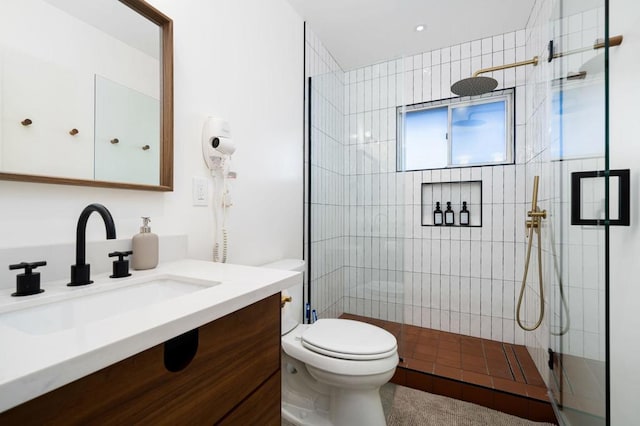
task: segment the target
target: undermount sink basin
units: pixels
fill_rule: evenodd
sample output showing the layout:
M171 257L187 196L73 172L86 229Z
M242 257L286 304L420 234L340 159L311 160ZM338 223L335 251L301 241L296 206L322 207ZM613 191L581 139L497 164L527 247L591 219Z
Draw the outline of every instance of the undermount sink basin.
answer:
M71 295L67 298L61 300L46 302L39 305L0 314L0 325L4 325L29 334L41 335L61 331L119 315L172 299L184 295L209 288L221 283L218 282L178 278L173 277L155 277L149 280L116 288ZM98 290L95 286L92 290Z

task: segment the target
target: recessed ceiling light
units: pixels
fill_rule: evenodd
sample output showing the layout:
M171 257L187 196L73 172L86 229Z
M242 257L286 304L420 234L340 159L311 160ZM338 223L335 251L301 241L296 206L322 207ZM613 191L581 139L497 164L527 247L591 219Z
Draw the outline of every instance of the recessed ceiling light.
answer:
M420 32L424 30L425 28L425 26L421 24L415 27L415 31Z

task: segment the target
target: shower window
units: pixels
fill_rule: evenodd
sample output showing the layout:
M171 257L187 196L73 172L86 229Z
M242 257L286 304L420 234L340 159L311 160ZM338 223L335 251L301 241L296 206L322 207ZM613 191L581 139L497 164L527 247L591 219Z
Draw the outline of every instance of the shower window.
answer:
M398 108L397 171L417 170L513 163L513 90L503 90L477 100L462 101L458 98L414 105Z

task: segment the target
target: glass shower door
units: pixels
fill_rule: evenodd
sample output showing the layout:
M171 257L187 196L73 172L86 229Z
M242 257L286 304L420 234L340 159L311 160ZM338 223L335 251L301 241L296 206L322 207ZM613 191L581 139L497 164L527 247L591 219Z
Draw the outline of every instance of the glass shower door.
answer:
M408 241L405 234L406 209L404 197L405 174L396 170L396 108L403 103L405 73L403 68L404 60L392 60L345 72L344 150L345 266L344 313L385 328L391 332L401 341L402 326L404 322L405 274L405 246Z
M606 244L608 237L608 176L606 79L604 38L608 35L604 1L559 0L554 2L554 11L549 25L552 41L549 46L552 74L550 84L552 98L550 116L551 127L550 164L553 181L553 211L548 224L550 259L547 275L550 293L549 386L560 425L607 425L607 285Z
M307 25L305 58L306 66L306 175L307 225L305 247L308 275L305 296L311 315L306 320L313 323L313 312L320 318L352 318L382 326L393 332L399 340L404 320L404 246L407 242L404 232L405 211L404 200L404 174L395 171L396 106L402 103L404 73L401 60L374 65L379 72L372 74L373 65L346 72L342 70Z

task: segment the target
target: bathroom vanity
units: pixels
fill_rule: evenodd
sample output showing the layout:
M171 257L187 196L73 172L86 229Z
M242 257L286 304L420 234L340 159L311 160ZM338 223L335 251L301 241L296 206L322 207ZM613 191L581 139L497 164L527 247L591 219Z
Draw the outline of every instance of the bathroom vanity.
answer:
M4 361L15 363L13 368L3 361L0 372L0 424L126 424L137 423L172 424L280 424L280 291L290 285L297 273L189 260L166 265L152 272L136 274L143 283L169 276L201 285L207 278L213 284L209 287L108 318L71 328L22 332L11 329L7 313L17 312L5 298L0 299L0 337L9 349ZM50 298L55 299L63 289L49 288ZM136 286L136 280L130 280L129 289ZM110 285L97 278L95 284ZM117 285L127 288L126 279Z

